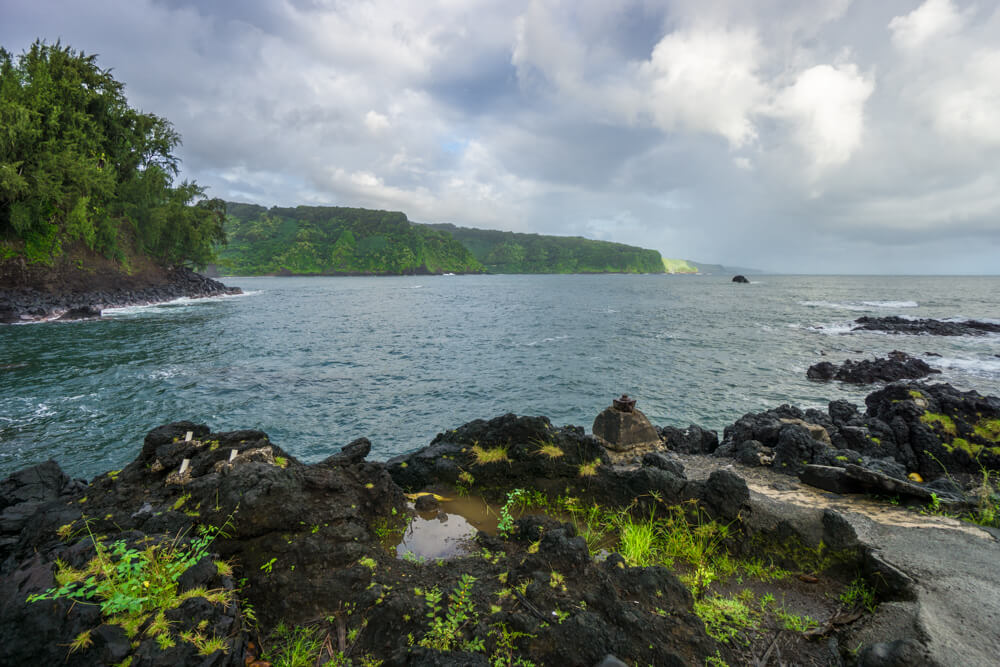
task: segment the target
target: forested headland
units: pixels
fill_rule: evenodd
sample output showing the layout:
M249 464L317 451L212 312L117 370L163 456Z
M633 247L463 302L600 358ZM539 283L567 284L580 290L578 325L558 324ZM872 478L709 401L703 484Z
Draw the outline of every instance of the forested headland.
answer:
M52 275L70 272L85 279L87 272L131 274L181 266L202 267L213 259L215 245L224 241L224 202L204 197L204 190L191 181L176 182L180 164L175 152L181 138L167 119L130 107L122 84L98 65L97 58L61 45L37 41L17 58L0 47L0 284L51 284Z
M219 249L218 265L222 271L238 275L281 274L310 275L378 275L468 273L484 272L484 268L465 248L447 233L410 223L404 213L357 208L300 206L293 208L267 207L229 202L227 206L228 245Z
M666 268L658 251L612 242L591 240L580 237L566 237L458 227L451 224L433 224L428 227L449 233L464 246L492 273L663 273Z

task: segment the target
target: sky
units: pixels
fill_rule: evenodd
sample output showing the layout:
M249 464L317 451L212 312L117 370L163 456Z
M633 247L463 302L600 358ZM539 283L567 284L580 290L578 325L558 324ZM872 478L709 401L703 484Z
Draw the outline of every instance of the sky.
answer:
M402 210L414 221L603 239L654 248L666 256L787 273L1000 274L1000 4L993 0L823 0L547 1L423 0L419 2L288 0L201 2L178 0L0 0L0 45L18 55L38 37L98 56L98 63L124 82L131 105L169 119L181 135L182 176L208 187L209 196L266 205L331 205Z

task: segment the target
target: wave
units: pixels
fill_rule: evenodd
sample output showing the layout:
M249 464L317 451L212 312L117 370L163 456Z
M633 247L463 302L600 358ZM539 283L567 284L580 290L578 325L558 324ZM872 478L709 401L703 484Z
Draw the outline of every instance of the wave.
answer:
M111 317L132 315L147 312L154 312L159 309L166 310L176 310L198 304L254 296L261 294L263 290L255 290L238 294L229 294L201 297L179 297L169 301L144 304L136 304L127 306L106 308L102 309L102 317L107 316Z
M844 310L860 312L866 312L879 309L890 309L913 308L919 307L918 302L912 301L891 301L893 300L879 301L867 301L843 303L826 301L799 301L799 305L810 307L819 307L840 310Z
M933 366L944 370L955 371L976 377L991 378L1000 377L1000 358L987 358L941 357L926 360Z
M522 345L526 346L533 347L541 344L562 341L571 337L568 335L560 335L562 336L547 337L539 341L539 340L529 342Z

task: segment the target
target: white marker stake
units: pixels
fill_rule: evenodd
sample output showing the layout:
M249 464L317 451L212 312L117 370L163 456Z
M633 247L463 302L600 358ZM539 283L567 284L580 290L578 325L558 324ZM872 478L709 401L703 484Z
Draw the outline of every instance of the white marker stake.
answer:
M193 436L193 432L189 431L186 434L185 438L185 442L189 442L192 440Z
M187 472L190 463L190 459L183 459L182 463L179 470L179 475L183 475Z
M236 449L232 449L230 454L229 461L230 464L234 461L237 456L237 451Z

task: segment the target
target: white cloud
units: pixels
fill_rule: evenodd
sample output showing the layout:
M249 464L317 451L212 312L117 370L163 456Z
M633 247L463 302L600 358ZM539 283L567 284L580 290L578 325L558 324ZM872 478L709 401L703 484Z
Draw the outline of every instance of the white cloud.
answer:
M752 142L757 135L751 116L768 92L756 73L762 48L753 30L698 29L667 34L655 47L648 62L642 65L637 83L648 88L649 96L644 99L646 110L658 127L668 131L689 129L720 134L736 147Z
M369 110L366 114L364 120L365 125L370 132L376 134L382 130L387 129L390 125L388 117L373 110Z
M927 0L921 6L907 15L894 17L889 24L893 42L899 48L906 50L914 50L922 47L935 38L956 33L961 29L964 19L950 0Z
M943 134L969 142L984 142L1000 146L1000 50L982 50L969 55L962 65L948 77L942 77L925 95L932 111L936 128Z
M864 125L864 105L876 87L872 77L860 74L854 64L840 66L818 65L801 72L793 84L779 92L774 102L773 114L790 121L794 127L794 138L810 157L813 165L819 169L841 165L846 162L861 144Z

